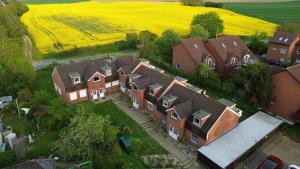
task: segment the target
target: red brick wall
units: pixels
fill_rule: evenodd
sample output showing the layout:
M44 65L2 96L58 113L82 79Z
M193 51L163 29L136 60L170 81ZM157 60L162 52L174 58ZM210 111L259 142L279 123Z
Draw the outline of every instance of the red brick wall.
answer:
M156 120L160 122L161 120L161 116L162 118L163 113L157 110L157 106L156 105L152 103L153 110L152 108L152 110L148 109L148 102L149 101L145 100L145 104L144 107L147 112L149 112L149 115Z
M275 95L275 99L274 104L273 103L268 110L287 119L291 121L293 121L292 117L291 117L294 112L298 109L300 108L300 85L287 71L283 71L274 75L272 79L274 86L273 94Z
M177 64L181 65L180 66L180 69L184 71L185 72L189 73L193 73L198 64L199 63L196 63L180 42L179 44L174 47L173 50L173 56L172 63L173 61L173 66L175 69Z
M227 108L220 117L219 119L214 125L208 133L207 142L205 143L209 143L225 133L233 128L237 125L239 120L239 116L234 113L233 113L231 109Z
M120 86L118 85L114 86L113 86L109 88L106 88L106 95L107 95L119 92L120 90Z
M197 143L196 144L191 141L192 137L192 133L189 129L185 129L184 134L184 141L196 148L200 148L201 146L205 145L206 141L199 136L198 137Z
M294 50L293 59L293 64L294 62L295 64L296 60L300 60L300 54L297 54L297 50L300 50L300 45L296 45Z
M90 100L92 100L92 95L91 97L92 91L93 90L97 90L97 95L100 88L106 89L105 88L105 77L99 74L95 74L88 82L87 80L87 93L89 97ZM98 82L94 82L94 77L96 77L96 76L100 77L100 81Z
M55 91L57 94L58 95L66 102L67 102L67 96L64 85L61 79L60 78L60 77L56 69L54 69L52 76L53 84L54 86L54 82L61 90L61 95L57 92L59 91ZM54 88L55 90L55 87Z
M171 126L175 127L178 131L179 133L179 137L177 138L180 138L178 139L183 138L184 134L185 123L185 119L180 119L179 116L177 120L172 117L171 116L171 115L173 111L174 110L172 110L168 112L167 117L168 131L170 126Z
M80 102L88 100L89 99L88 95L89 96L87 92L87 96L82 98L80 98L80 90L78 90L76 91L77 97L77 99L72 101L70 99L70 93L72 92L66 93L65 101L69 104L73 104L80 103Z
M216 72L223 74L226 72L226 63L222 60L218 54L214 49L209 43L206 43L206 46L207 48L211 53L214 57L216 64L216 68L215 66Z
M138 90L138 91L133 89L133 84L131 87L131 93L132 97L134 97L138 99L139 105L139 110L145 109L144 108L145 103L144 96L144 90Z

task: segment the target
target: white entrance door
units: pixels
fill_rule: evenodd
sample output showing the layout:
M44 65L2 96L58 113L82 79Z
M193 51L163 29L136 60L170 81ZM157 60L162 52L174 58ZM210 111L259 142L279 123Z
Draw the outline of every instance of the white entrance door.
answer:
M171 126L169 128L169 136L176 140L177 140L178 136L178 130L175 128Z
M133 98L133 105L137 110L139 107L138 101L134 96Z
M104 97L104 92L105 92L103 88L100 88L99 90L99 94L100 98Z
M97 91L98 90L93 90L92 93L92 97L94 100L98 98Z
M125 92L125 83L124 82L120 82L120 90L123 92Z

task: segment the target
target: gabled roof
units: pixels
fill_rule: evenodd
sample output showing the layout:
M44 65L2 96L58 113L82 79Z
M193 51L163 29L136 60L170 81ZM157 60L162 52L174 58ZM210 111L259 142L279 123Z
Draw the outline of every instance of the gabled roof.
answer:
M142 90L145 89L150 85L151 81L151 77L140 77L142 78L138 78L135 82L136 86L137 84L138 89Z
M123 66L127 63L132 64L130 61L131 59L127 57L124 58L122 57L117 59L112 58L106 59L108 58L101 58L93 60L85 61L80 62L67 65L64 65L56 67L56 69L65 87L67 92L68 92L81 89L86 88L86 81L88 80L97 72L102 74L105 75L105 70L104 72L103 68L107 68L111 69L113 75L106 77L106 81L110 81L117 80L118 78L118 73L117 71L120 67L117 65ZM77 84L73 84L73 83L69 76L71 72L75 72L79 74L81 79L81 83Z
M289 32L276 31L273 36L269 41L271 43L273 43L285 45L289 46L293 42L299 38L299 35L295 34L287 33Z
M299 65L295 65L287 68L287 71L296 79L299 84L300 84L300 65L298 64Z
M172 83L174 79L171 77L165 74L159 72L153 69L142 65L134 72L137 73L142 76L138 78L150 78L150 81L146 81L150 84L149 85L154 83L158 83L162 85L161 89L158 92L155 96L156 99L163 93L168 86ZM144 86L144 89L146 89L150 86Z
M223 62L227 62L229 58L234 56L238 58L239 59L245 55L247 53L251 54L249 55L253 55L253 54L241 39L237 36L230 35L232 36L225 36L212 39L209 39L207 43L207 45L211 46L215 52Z
M192 114L198 111L203 111L207 112L211 114L201 128L198 128L199 132L199 133L203 133L202 135L198 134L202 137L206 138L206 135L227 107L226 105L222 104L217 101L210 98L206 96L193 91L183 86L176 84L174 84L171 88L166 94L166 95L171 94L175 96L177 96L177 98L172 107L174 107L176 111L181 118L192 118Z
M182 39L180 42L185 48L189 53L194 60L198 63L201 63L204 58L208 56L211 56L210 52L209 52L204 44L203 39L201 38L191 38L187 39Z

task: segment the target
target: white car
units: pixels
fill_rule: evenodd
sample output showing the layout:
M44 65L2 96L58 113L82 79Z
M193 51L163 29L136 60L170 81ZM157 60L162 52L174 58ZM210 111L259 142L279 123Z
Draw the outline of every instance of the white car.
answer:
M300 167L296 165L290 165L286 168L289 169L300 169Z

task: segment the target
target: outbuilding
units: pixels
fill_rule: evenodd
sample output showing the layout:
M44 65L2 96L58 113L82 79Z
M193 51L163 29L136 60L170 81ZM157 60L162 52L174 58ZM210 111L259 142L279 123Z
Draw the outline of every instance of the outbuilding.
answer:
M282 123L282 121L274 117L262 112L258 112L242 122L236 127L211 143L198 149L198 157L199 161L205 165L210 168L234 168L237 163L244 161L244 158L251 154L255 149L263 143L268 137L276 132L278 128Z

